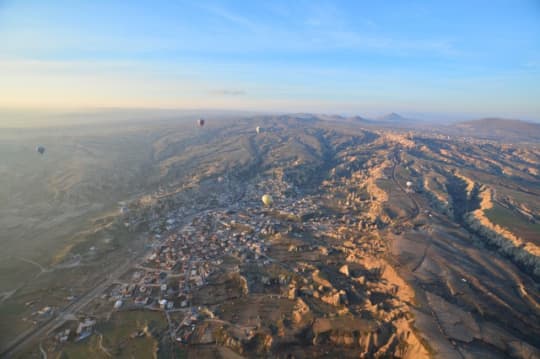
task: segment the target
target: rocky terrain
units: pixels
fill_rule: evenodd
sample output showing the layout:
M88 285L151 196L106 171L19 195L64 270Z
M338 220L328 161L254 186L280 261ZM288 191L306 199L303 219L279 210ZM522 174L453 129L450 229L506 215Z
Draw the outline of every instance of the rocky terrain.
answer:
M113 349L116 356L131 356L130 346L146 341L154 356L186 355L190 357L445 357L535 358L540 356L540 223L540 150L535 143L511 144L432 131L404 131L372 125L365 128L349 119L326 120L306 114L297 116L266 116L210 121L203 129L167 122L151 127L135 127L124 143L137 142L138 157L127 173L121 166L96 166L94 176L107 178L102 190L119 194L128 210L102 218L90 237L79 237L78 246L70 246L52 259L33 257L57 274L71 276L73 282L85 274L57 266L79 255L81 265L94 269L96 258L86 254L91 245L107 260L98 265L112 266L119 251L132 248L133 261L143 258L144 248L156 248L193 230L207 249L217 248L221 235L227 243L235 243L232 250L213 251L207 260L212 264L204 280L185 294L176 281L167 282L173 289L171 298L186 296L187 305L166 311L156 303L111 312L110 298L93 298L75 314L98 319L95 335L80 342L59 343L51 334L38 346L29 345L22 355L38 357L44 351L49 355L107 357ZM95 182L84 177L86 172L76 171L82 178L54 175L50 186L59 204L81 201L81 193L91 196ZM7 295L0 305L13 306L38 292L22 287ZM128 231L128 239L111 248L102 246L104 236L116 237L120 231ZM133 180L139 190L128 192L114 184L113 178ZM259 198L269 192L275 200L271 207L264 207ZM132 319L133 313L161 314L149 319ZM178 219L178 227L166 229L165 218ZM118 329L127 322L134 322L128 332ZM135 168L147 174L142 182ZM171 271L187 264L181 259ZM83 289L75 289L73 296L83 295ZM38 302L47 306L47 295ZM110 283L126 282L125 276Z

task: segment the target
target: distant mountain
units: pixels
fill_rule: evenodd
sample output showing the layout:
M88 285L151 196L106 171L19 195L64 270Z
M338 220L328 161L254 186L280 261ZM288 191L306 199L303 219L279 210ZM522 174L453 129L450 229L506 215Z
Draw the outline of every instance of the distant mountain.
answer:
M368 123L372 123L373 121L369 119L359 116L354 116L348 119L351 121L356 122Z
M317 115L318 118L322 120L329 121L334 121L338 122L351 124L365 126L375 125L377 123L374 121L357 115L355 116L330 115Z
M502 138L512 140L540 140L540 124L514 119L492 118L484 118L482 119L466 121L457 123L451 126L452 127L463 135L468 135L476 137L491 138Z
M376 118L377 121L391 122L395 123L400 122L413 122L414 120L406 118L396 113L392 112L392 113L382 116Z
M325 120L336 121L362 126L378 128L395 128L406 129L417 128L424 125L425 121L407 118L395 113L391 113L377 118L359 116L359 115L347 117L335 115L317 115L319 119Z

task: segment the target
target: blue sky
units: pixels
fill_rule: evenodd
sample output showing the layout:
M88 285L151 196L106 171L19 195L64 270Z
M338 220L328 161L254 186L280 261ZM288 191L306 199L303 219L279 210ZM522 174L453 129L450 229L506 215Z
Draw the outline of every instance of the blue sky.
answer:
M540 119L540 0L490 1L212 1L0 1L0 107L132 107L204 108L341 113L378 114L393 111L413 114L480 116L489 115Z

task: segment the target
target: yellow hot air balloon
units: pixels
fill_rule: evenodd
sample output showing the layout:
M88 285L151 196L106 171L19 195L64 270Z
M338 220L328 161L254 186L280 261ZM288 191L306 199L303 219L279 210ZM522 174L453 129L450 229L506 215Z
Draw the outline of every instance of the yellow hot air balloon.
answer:
M264 194L261 199L264 204L264 205L269 206L273 204L273 198L268 194Z

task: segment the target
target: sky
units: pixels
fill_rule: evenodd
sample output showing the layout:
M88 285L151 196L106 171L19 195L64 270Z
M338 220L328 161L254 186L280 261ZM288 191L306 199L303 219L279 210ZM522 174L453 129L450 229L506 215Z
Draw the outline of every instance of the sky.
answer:
M374 115L395 112L417 116L497 116L540 120L540 0L371 1L251 1L95 1L0 0L0 108L92 108L96 107L218 109L288 112L307 112Z

